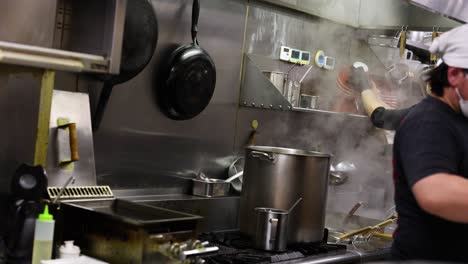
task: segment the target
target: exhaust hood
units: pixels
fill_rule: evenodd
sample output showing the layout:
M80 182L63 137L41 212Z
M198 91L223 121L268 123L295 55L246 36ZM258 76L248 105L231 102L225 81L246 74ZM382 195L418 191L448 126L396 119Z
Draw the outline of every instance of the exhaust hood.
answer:
M443 31L450 29L459 25L459 21L468 21L468 0L332 0L260 0L262 1L292 9L315 16L321 17L337 23L351 26L356 28L370 30L399 30L403 25L408 26L411 30L424 31L431 31L435 27L439 28Z
M468 22L468 1L462 0L443 0L445 1L437 0L409 0L410 3L414 5L422 8L434 13L440 14L462 23Z

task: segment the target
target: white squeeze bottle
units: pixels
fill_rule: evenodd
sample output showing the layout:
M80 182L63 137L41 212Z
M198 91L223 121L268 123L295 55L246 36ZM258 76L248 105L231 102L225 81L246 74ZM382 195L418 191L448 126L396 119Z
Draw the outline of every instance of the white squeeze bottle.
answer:
M40 264L42 260L47 260L51 259L52 253L53 242L54 230L54 226L55 222L52 215L48 212L48 205L45 205L44 212L40 215L36 221L34 237L32 264Z

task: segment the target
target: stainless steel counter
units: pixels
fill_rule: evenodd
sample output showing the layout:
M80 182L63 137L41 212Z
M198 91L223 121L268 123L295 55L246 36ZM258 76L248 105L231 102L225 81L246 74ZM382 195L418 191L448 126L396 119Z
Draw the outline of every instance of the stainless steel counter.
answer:
M213 198L208 198L182 194L174 195L137 195L137 193L119 193L117 190L116 194L119 198L123 198L138 202L144 203L195 214L205 217L202 223L199 231L204 232L236 229L238 224L238 214L237 209L239 205L239 196L232 196ZM291 261L279 262L286 264L318 264L335 263L339 264L354 263L360 263L372 261L389 259L390 253L390 248L391 242L387 244L360 248L348 244L348 249L346 253L335 253L321 254Z
M346 253L342 254L338 254L334 253L329 255L329 254L313 256L295 260L283 262L280 263L289 264L327 264L332 263L337 264L360 263L361 259L360 254L357 253L352 251L347 251Z
M238 220L239 196L231 196L212 198L194 196L181 194L177 195L157 195L119 196L118 192L114 193L121 198L130 200L136 202L160 207L164 208L202 216L203 217L198 228L197 232L204 232L230 230L237 229L238 227Z
M389 259L390 255L390 248L384 248L368 252L360 250L352 249L348 249L346 253L338 253L322 254L318 255L290 261L281 262L279 263L286 264L327 264L332 263L337 264L360 263L375 261L380 261Z

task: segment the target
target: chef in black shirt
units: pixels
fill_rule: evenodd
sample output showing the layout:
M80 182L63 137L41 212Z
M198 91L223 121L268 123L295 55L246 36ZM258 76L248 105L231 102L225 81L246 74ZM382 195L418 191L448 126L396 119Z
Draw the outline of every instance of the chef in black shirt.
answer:
M432 88L432 94L413 107L400 123L396 133L394 145L394 166L395 202L398 215L398 227L394 235L394 241L391 252L394 259L407 260L432 260L468 263L468 118L468 48L468 25L463 25L445 33L434 41L431 47L431 52L439 55L443 62L429 74L429 82Z

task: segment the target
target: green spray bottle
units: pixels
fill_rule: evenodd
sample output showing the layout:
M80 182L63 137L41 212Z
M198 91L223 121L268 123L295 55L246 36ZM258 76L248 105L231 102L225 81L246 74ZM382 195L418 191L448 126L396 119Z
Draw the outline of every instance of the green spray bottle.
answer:
M40 264L42 260L47 260L51 259L52 255L54 228L55 222L52 215L49 214L48 205L45 206L43 213L39 215L36 221L34 237L32 264Z

